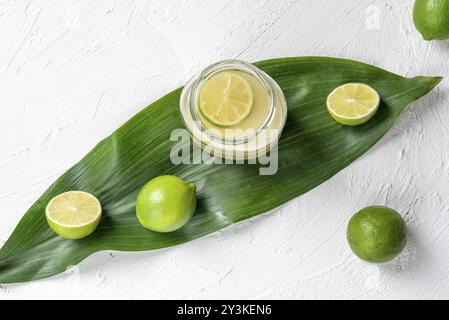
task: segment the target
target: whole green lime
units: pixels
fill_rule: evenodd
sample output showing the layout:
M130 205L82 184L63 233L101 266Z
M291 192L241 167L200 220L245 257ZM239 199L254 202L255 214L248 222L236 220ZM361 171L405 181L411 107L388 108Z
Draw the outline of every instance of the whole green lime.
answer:
M155 178L146 184L141 190L138 195L136 206L136 214L139 221L145 228L158 232L172 232L182 227L190 220L194 213L196 208L196 188L195 184L186 182L175 176L170 176L166 175Z
M357 256L366 261L371 262L378 263L390 261L400 254L406 244L406 224L400 215L395 211L387 207L379 206L372 206L361 210L352 217L349 222L347 232L347 239L352 250Z
M449 39L449 0L416 0L414 8L413 17L416 28L419 30L425 40L442 40Z

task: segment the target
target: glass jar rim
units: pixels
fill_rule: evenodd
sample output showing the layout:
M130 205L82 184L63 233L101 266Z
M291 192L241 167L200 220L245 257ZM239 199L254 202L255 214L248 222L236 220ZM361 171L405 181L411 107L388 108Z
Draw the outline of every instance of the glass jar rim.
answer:
M252 64L241 60L222 60L207 67L194 77L192 83L192 87L189 94L189 108L194 124L201 133L206 135L208 138L217 143L228 145L235 145L244 144L256 139L259 134L269 125L273 118L275 109L275 97L270 79L264 72ZM255 129L253 133L241 139L228 139L217 134L201 125L202 122L199 113L198 103L199 97L199 93L206 80L213 75L226 70L235 70L245 72L256 78L262 85L266 91L268 96L268 112L266 117L259 127Z

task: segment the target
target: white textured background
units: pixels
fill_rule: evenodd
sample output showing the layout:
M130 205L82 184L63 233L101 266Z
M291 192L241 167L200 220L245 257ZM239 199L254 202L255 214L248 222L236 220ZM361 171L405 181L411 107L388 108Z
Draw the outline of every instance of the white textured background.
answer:
M449 42L424 42L413 26L411 18L412 0L298 0L247 0L51 1L0 1L0 244L6 240L23 214L46 188L61 174L121 124L151 102L184 83L192 74L207 64L226 58L237 58L252 61L275 57L310 55L325 55L355 59L374 64L406 76L423 75L449 76ZM364 157L321 186L274 212L237 225L207 237L175 248L145 253L100 252L90 257L78 267L53 278L25 284L0 286L0 299L21 298L306 298L449 298L449 108L448 81L431 94L412 105L386 137ZM371 204L387 204L403 214L409 226L410 237L405 253L391 263L380 266L363 263L350 252L345 237L347 221L355 211Z

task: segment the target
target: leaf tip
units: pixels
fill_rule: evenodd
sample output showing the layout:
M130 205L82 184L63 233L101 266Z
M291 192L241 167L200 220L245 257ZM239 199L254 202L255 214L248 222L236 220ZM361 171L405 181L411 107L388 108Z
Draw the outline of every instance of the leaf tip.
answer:
M437 85L445 78L441 76L438 76L434 77L422 77L429 82L432 86L433 87L437 86Z

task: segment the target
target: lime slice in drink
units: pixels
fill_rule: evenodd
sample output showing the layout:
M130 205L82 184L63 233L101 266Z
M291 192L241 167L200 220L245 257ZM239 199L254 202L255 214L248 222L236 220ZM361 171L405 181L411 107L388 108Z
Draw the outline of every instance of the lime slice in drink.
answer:
M199 108L204 117L211 122L216 125L224 127L230 127L238 124L244 120L251 112L253 105L254 98L251 86L246 79L235 72L225 71L214 75L205 82L201 89L199 97Z
M89 193L78 191L69 191L53 198L48 204L46 208L46 215L47 221L52 230L61 236L67 239L79 239L87 236L95 230L100 221L102 213L102 208L98 199Z
M327 97L327 108L332 117L338 122L345 125L354 126L362 124L368 121L376 112L380 103L380 98L378 93L368 85L360 83L348 83L337 88Z

